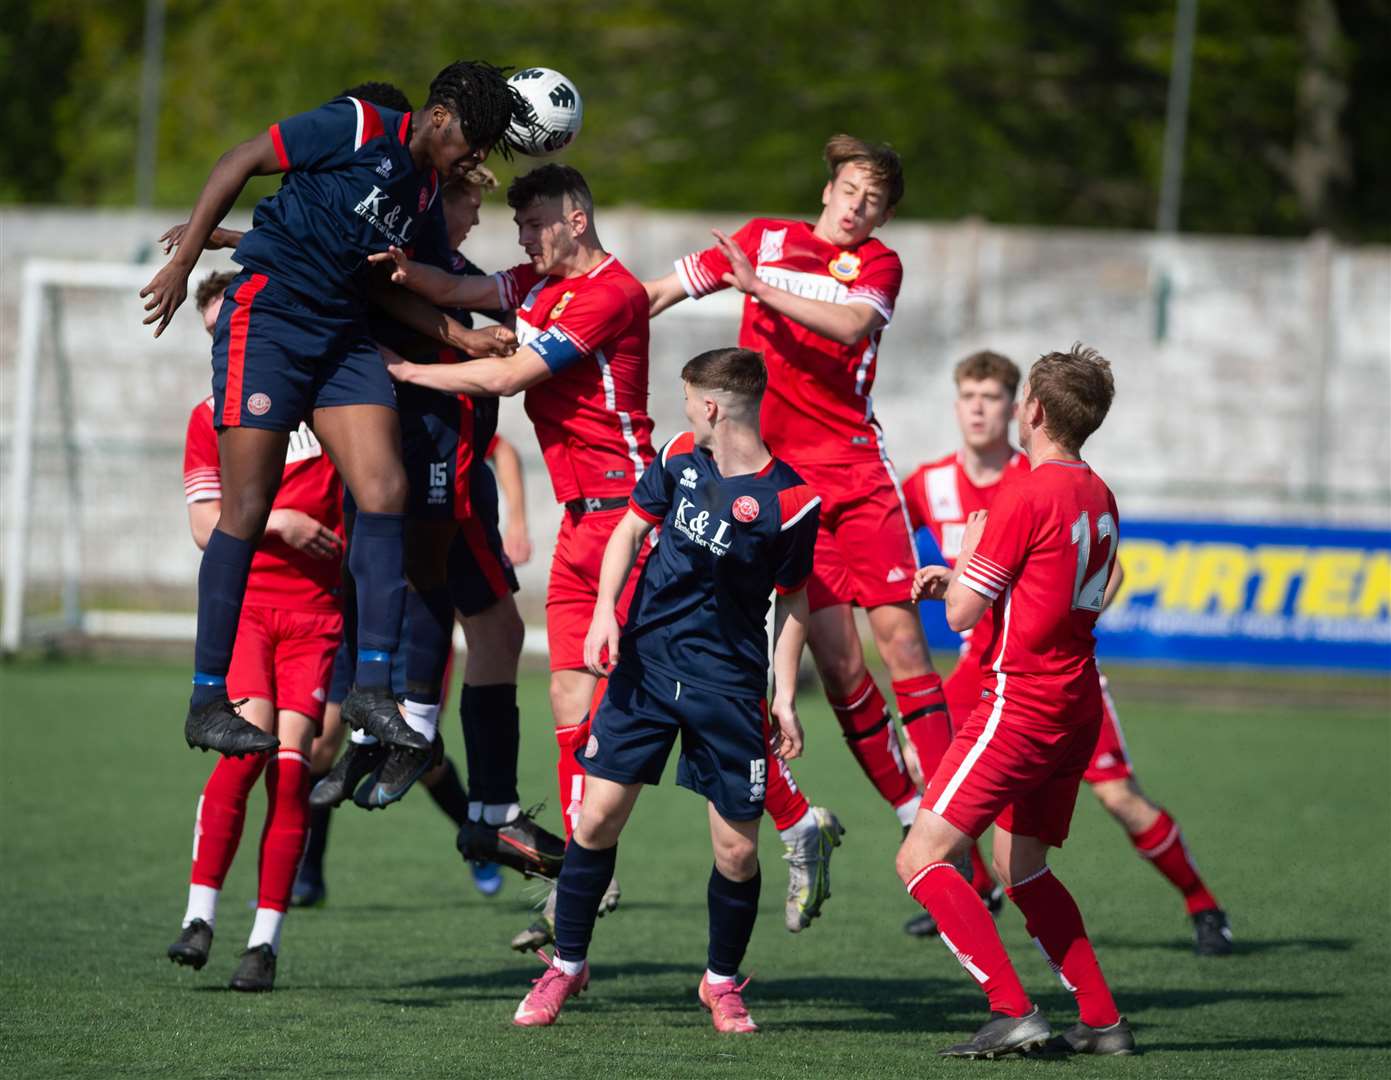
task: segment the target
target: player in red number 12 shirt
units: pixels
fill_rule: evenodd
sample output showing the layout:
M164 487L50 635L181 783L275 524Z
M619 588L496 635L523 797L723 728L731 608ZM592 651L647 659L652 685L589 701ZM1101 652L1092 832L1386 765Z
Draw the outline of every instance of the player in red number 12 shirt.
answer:
M812 615L808 641L829 699L854 757L905 828L913 820L918 794L907 769L886 703L865 665L851 606L866 609L875 642L889 672L902 720L913 744L946 745L949 727L945 702L909 592L916 564L902 492L888 456L871 398L882 332L892 318L903 274L899 256L871 234L891 219L904 189L902 163L894 150L840 134L829 141L824 154L830 175L822 194L822 210L815 223L756 218L728 238L716 230L717 246L679 259L672 274L646 284L654 315L688 296L697 299L731 285L746 294L738 345L763 352L770 373L761 426L771 452L791 465L823 499L814 573L808 592Z
M896 869L913 897L935 918L942 940L987 993L992 1017L971 1040L942 1051L948 1056L989 1057L1039 1048L1051 1040L1051 1027L1025 993L983 900L956 868L985 828L995 823L994 865L1038 946L1078 1004L1080 1021L1052 1043L1062 1051L1108 1054L1134 1052L1133 1038L1110 993L1073 898L1047 865L1047 849L1065 842L1080 783L1102 725L1104 707L1096 668L1094 630L1113 570L1119 534L1115 497L1078 454L1085 440L1101 425L1115 392L1109 365L1096 351L1076 346L1068 353L1048 353L1031 368L1018 415L1019 436L1033 470L1001 490L991 510L970 515L955 569L927 566L915 575L915 595L946 599L948 624L958 632L976 625L989 610L993 619L981 659L985 689L929 780L916 819L897 856Z

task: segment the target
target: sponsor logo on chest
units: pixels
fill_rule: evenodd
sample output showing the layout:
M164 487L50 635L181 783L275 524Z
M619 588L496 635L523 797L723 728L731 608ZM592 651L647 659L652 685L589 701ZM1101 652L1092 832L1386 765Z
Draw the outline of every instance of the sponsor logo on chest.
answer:
M805 298L835 303L845 303L849 292L845 284L825 273L817 273L793 270L781 267L760 264L756 269L756 277L769 284Z
M710 511L697 508L696 504L683 495L679 500L674 520L675 526L681 533L698 546L708 550L717 557L727 553L733 541L733 527L728 520L712 516Z
M369 222L374 229L394 245L404 247L409 243L414 217L405 215L402 206L374 183L369 193L354 208L354 213ZM422 189L422 202L425 194Z

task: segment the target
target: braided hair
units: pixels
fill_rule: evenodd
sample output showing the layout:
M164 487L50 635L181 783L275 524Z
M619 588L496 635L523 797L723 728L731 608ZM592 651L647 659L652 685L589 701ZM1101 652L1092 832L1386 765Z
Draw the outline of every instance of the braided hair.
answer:
M473 148L491 148L508 159L512 148L506 136L509 127L515 119L527 123L535 120L531 108L519 92L507 82L506 75L510 68L500 68L486 62L459 60L444 68L431 83L425 106L427 110L439 104L458 118L463 133Z

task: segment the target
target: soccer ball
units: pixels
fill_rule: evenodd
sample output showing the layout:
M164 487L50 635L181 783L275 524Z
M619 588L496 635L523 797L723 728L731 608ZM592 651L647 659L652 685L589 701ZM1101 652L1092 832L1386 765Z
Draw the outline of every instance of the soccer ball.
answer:
M579 133L582 124L583 104L578 90L570 79L555 70L539 67L521 69L507 80L530 107L531 116L514 118L507 134L507 141L518 150L530 156L545 157L557 153L569 145Z

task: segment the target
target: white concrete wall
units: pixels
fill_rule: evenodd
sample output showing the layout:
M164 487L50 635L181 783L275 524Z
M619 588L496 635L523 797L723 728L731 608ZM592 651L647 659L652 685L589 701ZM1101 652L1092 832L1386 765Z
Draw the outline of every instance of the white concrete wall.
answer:
M1116 491L1124 514L1391 524L1391 252L1384 248L1343 249L1324 242L1195 237L1165 242L1152 235L1006 228L977 224L900 223L882 234L904 257L905 285L881 355L874 402L901 473L955 445L950 368L962 355L985 346L1004 352L1024 366L1042 352L1080 340L1099 348L1115 364L1118 394L1110 419L1088 447L1088 457ZM83 491L82 548L87 576L124 594L131 586L173 587L191 583L198 561L184 524L180 449L188 409L208 391L207 341L191 302L158 342L142 329L136 296L83 290L62 293L61 339L46 333L31 574L52 579L66 517L54 349L61 346L71 362ZM0 469L9 463L20 270L30 256L126 261L174 220L170 215L57 209L0 210ZM733 343L738 324L738 299L723 294L677 307L654 323L651 408L661 440L680 424L678 373L683 360L707 347ZM674 257L707 244L710 226L735 227L743 219L600 208L598 223L603 241L641 277L666 273ZM522 573L527 596L539 599L558 517L521 402L506 402L500 428L524 453L529 469L529 504L538 556ZM467 252L486 268L512 265L520 252L501 200L490 202ZM1157 283L1164 272L1172 282L1165 341L1155 341ZM221 253L204 257L206 268L231 266Z

